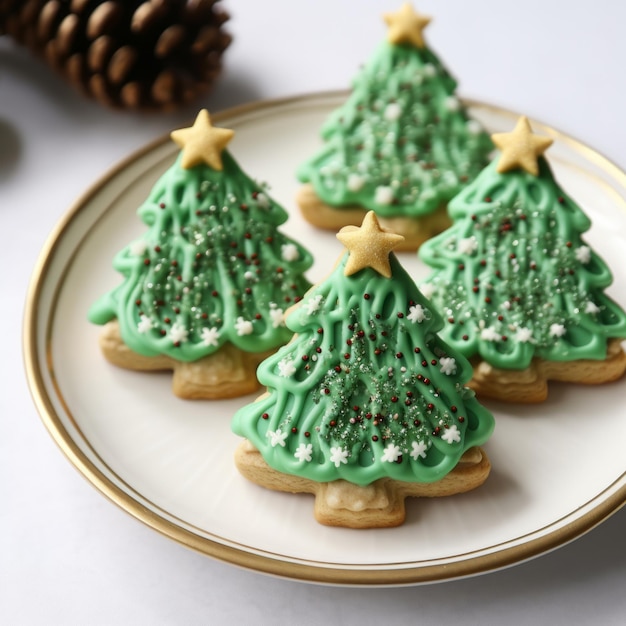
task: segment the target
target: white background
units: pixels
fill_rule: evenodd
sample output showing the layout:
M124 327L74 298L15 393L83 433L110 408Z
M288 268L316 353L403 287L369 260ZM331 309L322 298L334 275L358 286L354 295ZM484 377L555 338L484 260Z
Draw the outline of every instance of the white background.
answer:
M2 275L0 326L5 331L0 357L0 621L5 624L264 624L383 623L544 624L621 624L626 612L625 508L580 539L552 553L510 569L470 579L420 587L369 590L324 587L281 580L238 569L193 552L158 535L107 501L64 458L43 426L33 406L23 372L21 351L22 313L29 277L46 237L73 201L111 166L151 140L190 122L201 105L213 111L248 101L347 87L355 72L386 32L379 15L400 5L390 1L303 0L235 0L223 3L232 16L228 27L235 40L226 54L224 74L211 95L175 114L149 116L109 111L82 98L30 55L0 38L0 219ZM426 33L427 41L460 82L460 94L519 111L575 136L626 168L626 71L626 4L608 1L526 0L524 4L495 0L422 0L417 7L435 18Z

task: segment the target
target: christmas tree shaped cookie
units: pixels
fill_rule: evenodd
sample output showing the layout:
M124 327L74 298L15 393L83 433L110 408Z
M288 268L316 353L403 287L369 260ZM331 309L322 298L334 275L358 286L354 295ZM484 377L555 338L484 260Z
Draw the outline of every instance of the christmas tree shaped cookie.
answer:
M447 202L486 165L492 144L478 122L469 118L466 109L455 94L457 83L424 41L423 30L430 20L416 12L406 3L399 11L385 16L388 27L388 36L354 80L351 94L345 103L331 114L320 132L325 143L321 150L298 169L298 177L305 184L299 192L298 203L306 219L315 226L336 230L348 224L360 224L367 210L374 210L382 226L402 234L405 238L398 250L415 250L425 240L450 225L446 210Z
M270 490L315 493L315 516L322 524L360 528L395 526L405 521L405 497L442 496L470 490L485 482L491 465L480 447L492 432L493 418L463 383L472 376L469 363L438 338L437 331L444 324L390 251L401 243L402 237L381 229L374 213L368 213L361 227L347 226L337 236L348 249L328 278L309 290L301 302L287 313L286 325L295 333L292 341L259 365L258 376L268 391L255 402L237 411L232 422L233 431L244 438L236 453L236 463L242 475Z
M626 337L626 313L603 292L612 283L612 276L605 263L581 237L590 227L590 221L580 208L559 186L543 153L553 140L534 134L527 119L522 116L513 132L496 134L491 137L502 152L448 206L454 225L421 247L420 256L434 271L421 288L447 320L441 336L475 364L474 376L470 384L479 394L513 402L542 402L547 396L547 379L593 384L612 381L620 377L626 369L626 358L619 341Z
M114 259L114 267L125 277L122 283L95 303L88 314L92 322L105 325L99 342L106 358L114 364L134 370L174 370L173 389L177 396L188 398L227 398L249 393L259 387L254 373L259 362L292 337L284 324L283 311L301 297L310 286L303 273L312 265L312 257L302 246L277 230L287 220L287 213L263 191L263 187L248 177L225 148L234 132L212 126L208 112L201 111L192 127L172 132L172 138L182 149L175 163L160 177L138 214L148 228L144 235L124 248Z

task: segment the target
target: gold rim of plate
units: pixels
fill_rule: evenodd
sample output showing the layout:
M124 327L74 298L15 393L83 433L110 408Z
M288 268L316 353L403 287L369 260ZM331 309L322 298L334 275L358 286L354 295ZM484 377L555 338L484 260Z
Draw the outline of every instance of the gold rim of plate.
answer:
M244 546L239 547L228 540L226 544L199 534L182 521L178 525L175 518L152 503L150 509L141 502L141 494L133 495L133 489L118 475L108 468L115 477L115 481L104 472L85 454L63 423L46 388L43 372L54 378L51 350L51 329L54 311L63 280L57 283L45 332L46 360L41 364L37 349L39 337L41 295L54 258L68 229L94 195L132 163L169 141L169 135L165 135L128 156L107 172L77 199L50 234L37 260L27 294L24 317L23 342L25 369L30 391L42 421L61 450L69 460L89 482L114 503L149 527L189 548L222 561L260 572L290 579L319 583L358 586L396 586L445 581L489 572L520 563L564 545L591 530L626 504L626 472L612 484L580 508L590 508L582 516L567 521L576 511L529 534L489 547L489 553L469 553L461 555L451 563L390 563L377 566L314 562L296 562L280 555L255 552ZM212 121L222 125L233 118L291 105L324 103L333 98L339 103L348 96L348 91L330 91L254 102L226 109L212 115ZM596 166L626 189L626 173L607 158L578 140L537 120L530 119L533 128L558 140ZM466 105L509 117L513 122L519 117L518 113L474 100L464 99ZM76 422L72 425L80 432ZM69 407L65 407L70 418Z

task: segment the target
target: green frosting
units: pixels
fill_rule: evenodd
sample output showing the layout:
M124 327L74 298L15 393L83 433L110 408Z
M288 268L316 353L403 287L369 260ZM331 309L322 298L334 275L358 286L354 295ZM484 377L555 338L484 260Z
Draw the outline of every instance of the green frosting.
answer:
M493 417L463 384L472 376L471 365L441 340L436 333L443 324L392 253L390 257L392 279L385 278L369 267L349 276L343 275L347 254L327 279L310 290L287 318L287 326L296 334L291 342L260 364L257 374L260 382L267 386L269 394L237 411L232 422L233 431L251 441L269 465L280 471L321 482L342 479L362 486L386 476L402 481L423 482L437 481L451 471L468 448L484 443L494 429Z
M540 173L536 177L520 169L499 174L496 160L485 168L478 178L449 203L449 212L454 225L422 246L418 256L435 270L421 288L447 320L441 336L469 359L477 355L497 368L526 369L534 357L555 361L606 358L607 339L626 337L626 313L602 291L613 282L608 266L580 237L590 226L590 220L556 182L547 161L543 157L538 160Z
M227 341L246 352L260 352L279 346L289 340L291 333L284 325L283 310L299 300L310 286L303 274L312 264L312 257L301 245L283 234L276 228L287 220L287 212L263 192L263 188L245 175L229 153L222 151L223 171L217 171L206 165L185 169L180 166L180 156L157 182L147 200L139 209L139 216L150 228L141 238L124 248L114 259L113 265L124 277L124 281L92 306L88 318L98 325L116 318L119 322L122 339L133 351L146 356L165 354L182 361L193 361L215 352Z
M475 177L486 163L493 145L477 121L469 119L465 108L455 96L456 82L429 49L383 42L375 52L374 56L354 80L352 93L346 102L331 114L321 131L325 144L319 153L299 168L298 176L301 181L312 183L316 193L325 203L335 206L356 205L373 210L380 216L419 216L431 213L454 196L467 182Z

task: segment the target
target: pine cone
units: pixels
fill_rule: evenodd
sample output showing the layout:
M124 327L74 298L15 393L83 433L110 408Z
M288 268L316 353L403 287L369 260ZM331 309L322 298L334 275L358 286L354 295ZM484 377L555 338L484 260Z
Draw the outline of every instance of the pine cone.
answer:
M210 88L221 70L221 57L232 38L220 28L229 16L214 5L215 0L0 0L0 34L7 34L42 58L54 69L89 96L111 107L141 110L170 110L194 99Z

